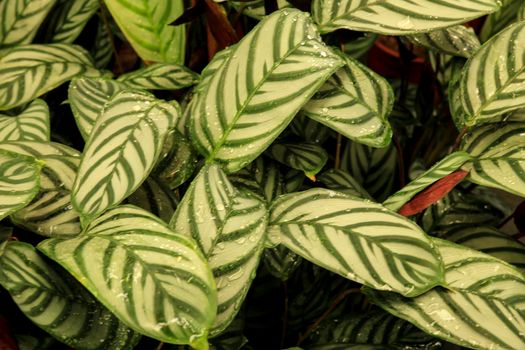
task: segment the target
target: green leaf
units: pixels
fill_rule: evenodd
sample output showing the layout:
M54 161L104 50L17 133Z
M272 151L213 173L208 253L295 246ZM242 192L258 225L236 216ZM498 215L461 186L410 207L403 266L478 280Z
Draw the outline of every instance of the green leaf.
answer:
M56 0L5 0L0 2L0 48L4 48L31 43L37 32L37 29L44 19L54 4Z
M314 0L312 7L312 16L319 25L321 33L328 33L341 28L390 35L404 35L430 31L459 24L498 10L501 3L497 0L420 0L416 2L409 0L390 1L362 0L358 1L350 0Z
M208 165L203 167L188 189L170 223L171 227L176 231L193 237L209 261L216 282L218 297L218 308L217 317L210 333L212 337L218 334L228 326L235 316L247 293L252 280L255 274L264 245L265 233L268 217L266 206L262 201L253 196L239 193L228 180L225 173L216 165Z
M519 241L512 238L508 235L499 231L495 228L484 226L476 226L474 227L462 227L458 229L449 231L445 236L446 239L451 241L485 253L507 262L515 266L523 273L525 273L525 245Z
M490 38L516 21L520 6L523 4L522 0L502 0L502 7L497 11L488 15L483 24L480 34L480 41L485 42L490 39Z
M18 242L10 242L7 246L5 253L0 259L1 272L0 277L0 282L9 292L15 302L29 319L59 340L79 350L102 350L133 349L141 335L133 331L122 323L75 280L62 271L50 266L40 257L32 246L26 243Z
M457 25L451 27L420 34L412 35L408 37L409 40L426 48L447 54L469 58L471 56L478 50L481 45L477 36L472 28L468 28L462 25Z
M447 89L449 106L453 122L458 130L463 130L466 126L467 115L462 103L461 88L462 70L464 66L463 60L456 60L457 61L452 62L449 73L449 80Z
M147 212L133 206L122 206L110 210L93 222L80 236L70 239L48 239L39 244L38 248L51 258L59 263L81 282L100 301L128 326L146 335L168 343L185 344L200 344L206 339L208 330L215 317L216 299L213 278L204 257L198 251L193 241L172 231L159 219Z
M445 280L447 289L437 288L415 298L405 298L393 293L383 293L366 289L366 293L371 301L397 316L407 320L432 335L469 348L480 349L506 349L511 350L525 348L525 276L511 266L502 261L480 252L445 241L433 239L439 249L445 265Z
M78 235L81 230L80 225L79 214L73 208L71 204L71 191L80 160L74 156L43 156L39 159L45 163L40 173L40 188L38 194L27 206L11 215L11 220L17 225L41 235L52 237L53 236L61 237Z
M0 115L0 142L25 140L30 141L41 141L45 142L50 140L50 120L49 109L45 101L38 99L30 103L21 113L16 116L6 116Z
M0 57L0 110L5 110L13 108L28 102L36 98L78 75L84 75L90 77L100 76L101 72L94 68L88 53L82 47L75 45L57 44L37 45L29 45L17 46Z
M122 91L111 98L106 104L95 124L84 151L82 159L72 191L72 204L80 212L83 223L88 222L107 209L118 204L138 187L146 178L153 167L161 151L167 131L172 128L178 115L178 111L173 105L157 99L148 94L130 91Z
M326 344L314 346L309 348L309 350L392 350L391 346L378 345L362 344L338 343L329 343L331 344Z
M185 56L186 34L184 25L174 26L167 25L184 13L184 6L183 1L179 0L172 1L156 0L151 0L143 2L131 2L124 0L104 0L105 3L111 14L124 34L140 57L146 61L173 63L183 64Z
M198 151L206 157L208 162L214 161L223 165L227 172L233 172L245 166L263 152L276 137L281 133L298 111L333 72L342 65L340 58L335 55L320 40L314 25L306 14L297 10L287 9L275 12L263 19L257 26L229 51L229 55L221 55L221 59L213 60L210 64L214 68L203 72L202 79L196 89L196 100L193 104L190 129L193 141Z
M311 178L315 178L315 176L325 165L328 159L328 155L324 148L314 143L308 143L296 143L295 144L289 143L285 144L275 143L269 148L267 153L276 160L294 169L304 172L307 177Z
M330 136L331 130L324 125L310 118L306 117L304 113L299 112L293 119L289 126L290 130L295 134L303 139L308 142L316 143L321 144L325 142Z
M347 42L341 44L341 50L347 55L355 59L359 59L367 53L372 47L374 43L377 39L379 35L372 33L363 33L363 35L354 40Z
M525 106L525 89L522 83L525 76L525 62L521 59L525 53L525 22L519 22L505 29L483 45L467 62L462 73L460 84L462 106L465 112L465 124L469 126L484 122L505 113Z
M230 1L231 5L244 15L260 20L266 15L264 3L264 0L257 0L253 1L239 2L234 0ZM291 7L291 5L288 1L284 0L276 0L277 8L280 9Z
M93 58L95 66L100 69L106 68L110 62L113 56L114 51L113 47L111 34L108 30L108 26L101 17L103 17L99 14L99 19L97 29L95 36L95 42L93 46L90 51L90 53Z
M320 189L312 189L307 191L281 196L272 204L269 231L272 240L279 241L293 251L314 263L351 280L382 290L394 291L409 296L419 295L440 282L442 273L441 261L431 241L419 227L407 219L377 204L330 190Z
M12 231L13 231L11 227L6 227L0 226L0 257L3 255L5 248L8 242L12 236Z
M339 56L344 60L345 66L339 69L319 90L303 108L305 114L319 122L324 124L349 138L372 146L379 147L387 145L390 141L392 134L387 118L391 111L394 103L394 94L389 84L385 79L354 59L338 51Z
M90 134L97 119L106 103L117 93L125 89L124 85L113 80L107 79L96 79L84 77L79 77L72 80L69 86L68 93L68 99L77 125L84 140L88 140Z
M271 203L276 197L284 193L283 180L278 164L271 160L263 157L258 157L253 164L254 178L258 185L258 187L262 192L267 203Z
M199 79L199 75L192 71L182 65L165 63L156 63L120 76L117 80L126 84L125 85L131 88L154 90L176 90L191 86L197 83Z
M360 198L373 200L370 196L354 178L348 173L342 170L338 169L329 169L318 176L317 180L325 185L329 189L341 192L346 194L352 196Z
M503 190L521 196L525 196L525 145L523 141L523 135L525 132L525 123L521 122L510 122L502 124L488 124L475 128L464 137L461 148L475 158L464 166L471 170L467 179L478 184Z
M80 34L90 19L100 7L100 2L97 0L59 0L57 4L50 13L51 17L46 30L46 36L49 42L69 44L73 43Z
M278 278L282 281L288 280L292 274L300 265L302 261L302 258L290 250L286 247L282 245L277 246L272 248L267 248L264 250L263 261L264 264L270 273L274 276Z
M34 158L14 153L4 151L0 151L0 220L14 212L26 206L33 198L38 193L40 185L39 180L39 175L41 170L42 164Z
M68 146L59 143L51 142L29 141L10 141L6 142L0 142L0 150L7 151L20 154L34 157L38 158L42 156L48 156L52 155L65 156L78 157L80 156L80 152Z
M448 155L414 180L404 187L386 199L383 203L384 206L393 211L398 211L404 204L408 202L418 193L432 184L455 171L472 158L467 152L459 151Z

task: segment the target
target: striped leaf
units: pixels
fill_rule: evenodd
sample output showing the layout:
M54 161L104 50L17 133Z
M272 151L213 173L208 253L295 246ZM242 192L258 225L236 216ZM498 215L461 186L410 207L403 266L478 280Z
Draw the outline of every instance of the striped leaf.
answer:
M324 125L310 118L306 117L304 113L300 112L293 119L289 126L289 128L292 132L306 141L309 142L321 144L325 142L330 136L331 130Z
M216 165L208 165L203 167L191 184L170 223L171 227L176 231L193 237L209 261L216 282L218 297L217 317L210 333L213 336L224 330L236 315L241 304L245 297L255 273L264 244L266 227L268 216L265 204L255 197L242 194L233 187L220 167Z
M376 147L383 147L389 143L392 135L392 131L388 122L387 118L391 111L394 103L394 94L388 82L369 68L341 52L337 52L345 62L345 66L339 69L319 90L303 108L306 115L326 125L351 139Z
M274 276L278 278L282 281L288 280L292 274L300 265L302 261L302 258L290 250L286 247L282 245L277 246L272 248L267 248L264 250L263 261L264 264L270 273Z
M80 236L70 239L51 238L40 243L38 248L51 258L59 263L84 284L89 291L128 326L146 335L169 343L190 344L197 349L207 349L206 339L209 328L215 317L216 299L213 278L206 262L193 241L172 231L159 219L147 212L131 206L122 206L110 210L93 222Z
M408 36L408 39L413 42L429 49L451 55L465 57L467 58L471 56L478 50L481 45L476 34L472 28L468 28L462 25L457 25L451 27L425 33Z
M11 227L6 227L0 226L0 257L2 256L5 250L5 248L9 240L11 239L12 235L12 231L13 231Z
M239 2L233 0L229 2L234 7L240 12L245 15L259 20L265 16L265 11L264 0L257 0L253 1ZM291 7L291 5L288 1L284 0L276 0L277 8L280 9Z
M184 6L183 1L179 0L174 1L152 0L141 2L131 2L123 0L106 0L104 1L112 16L124 34L140 57L146 61L174 63L183 64L185 56L185 29L184 25L174 26L167 25L178 18L184 11Z
M56 0L5 0L0 2L0 48L4 48L31 43L37 32L38 28L54 4Z
M297 143L293 144L289 143L286 144L276 143L269 148L267 153L276 160L294 169L304 172L307 177L315 179L315 175L324 167L328 159L328 155L324 148L314 143Z
M7 151L21 154L38 158L42 156L48 156L52 155L65 156L80 157L80 152L68 146L59 143L51 142L29 141L9 141L7 142L0 142L0 151Z
M84 151L82 159L72 191L72 203L81 215L82 221L86 223L107 209L118 204L136 189L148 176L161 152L165 136L168 130L174 126L179 111L172 105L156 99L151 95L140 92L122 91L111 98L106 104L93 129Z
M11 219L15 224L38 234L49 237L56 236L62 237L67 236L74 236L79 234L81 230L79 216L76 210L74 210L71 204L71 191L80 160L75 156L43 156L39 159L45 163L40 174L40 189L38 193L27 206L11 215Z
M265 159L264 157L259 157L253 164L254 177L265 198L267 203L271 203L276 197L284 193L283 183L283 179L278 164L269 159Z
M99 18L97 29L95 36L95 42L93 46L90 51L90 53L93 58L94 63L97 68L101 69L106 68L109 64L112 58L114 53L113 48L111 34L108 29L108 25L104 21L102 18Z
M525 276L511 266L502 261L480 252L445 241L435 239L445 265L445 278L447 289L437 288L415 298L405 298L393 293L383 293L367 289L365 290L371 301L397 316L407 320L432 335L469 348L480 349L505 349L512 350L525 348Z
M466 116L465 124L471 126L489 120L502 114L525 106L525 88L523 82L525 78L525 62L522 58L525 54L525 22L518 22L501 32L483 45L469 60L464 67L460 82L461 100Z
M37 99L25 108L21 113L16 116L6 116L0 115L0 142L9 141L20 141L24 140L31 141L41 141L45 142L50 140L50 120L49 109L45 101Z
M127 87L133 88L151 90L176 90L191 86L197 83L200 76L182 65L170 63L156 63L129 73L122 75L117 80L124 83Z
M441 282L442 268L438 254L430 240L419 227L407 219L377 204L330 190L320 189L313 189L280 197L272 204L269 230L268 234L273 238L278 237L285 246L312 262L344 277L380 290L395 291L404 295L413 296L421 294Z
M418 193L432 184L455 171L472 158L468 153L460 151L459 152L455 152L447 156L418 177L407 185L386 199L383 203L384 206L394 211L398 211L404 204L408 202Z
M27 243L17 242L10 242L4 254L0 259L0 282L9 292L15 302L26 316L37 325L64 343L79 350L102 350L133 349L141 335L133 331L123 324L76 281L61 270L51 266L42 259L33 247Z
M450 79L448 83L448 88L447 90L449 106L453 122L458 130L463 130L466 125L467 116L466 112L462 103L461 90L460 86L461 86L462 71L463 65L461 61L457 61L453 63L450 72Z
M450 230L445 236L446 239L451 241L485 253L507 262L515 266L523 273L525 272L525 245L518 241L492 227L484 226L477 226L473 227L464 227L454 230Z
M345 54L355 59L359 59L365 55L372 47L374 43L377 39L379 35L372 33L363 33L363 35L354 40L347 42L342 44L341 49Z
M0 57L0 110L5 110L13 108L28 102L36 98L78 75L82 75L94 77L102 75L99 71L94 68L88 53L81 46L61 44L50 44L46 45L28 45L18 46Z
M519 9L523 2L520 0L502 0L502 7L497 11L488 15L486 19L483 24L480 34L480 41L485 42L493 36L513 23L517 20L517 16L519 13Z
M461 148L475 158L465 166L471 170L467 179L478 184L503 190L521 196L525 196L525 144L523 141L523 135L525 132L525 123L521 122L511 122L503 124L488 124L474 129L465 136L462 143Z
M341 192L346 194L352 196L360 198L373 200L370 196L354 178L347 172L340 169L329 169L318 176L317 180L325 185L329 189Z
M35 196L38 192L40 187L39 176L41 170L42 164L34 158L14 153L3 151L0 151L0 220L14 212L26 206Z
M197 87L196 101L193 106L190 130L195 146L208 160L218 162L229 172L233 172L245 166L263 152L288 124L298 111L333 72L342 65L340 58L335 55L320 40L314 25L306 14L297 10L288 9L275 12L264 19L230 51L228 56L211 62L214 67L213 72L205 71L201 81Z
M85 141L88 139L93 127L105 104L117 93L123 90L126 87L122 84L110 79L97 79L82 77L72 79L69 86L68 93L68 99L77 125Z
M420 0L416 2L409 0L390 0L386 1L368 0L314 0L312 7L312 14L314 19L319 25L321 33L327 33L343 28L353 30L392 35L404 35L430 31L459 24L498 10L501 3L497 0Z
M397 155L395 147L392 143L388 147L382 148L374 148L354 142L348 141L344 149L341 164L341 169L347 172L371 195L379 201L385 200L392 192L397 172Z
M73 43L82 31L91 17L94 15L99 8L100 2L96 0L58 0L58 2L50 13L50 18L47 24L46 31L46 38L48 42L69 44Z

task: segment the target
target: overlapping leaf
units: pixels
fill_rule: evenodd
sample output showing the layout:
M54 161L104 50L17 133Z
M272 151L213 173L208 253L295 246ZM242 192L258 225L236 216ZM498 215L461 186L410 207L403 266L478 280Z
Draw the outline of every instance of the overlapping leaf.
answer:
M133 349L141 335L133 331L122 323L75 280L49 265L40 257L32 246L26 243L18 242L10 242L7 246L5 253L0 259L0 284L9 291L13 299L23 312L36 324L61 341L79 350L114 350Z
M324 167L328 159L328 155L324 148L314 143L308 143L303 143L285 144L275 143L270 147L267 153L276 160L294 169L304 172L307 177L314 178L317 173Z
M479 35L482 42L486 42L488 40L493 36L514 22L518 19L519 9L523 2L520 0L502 0L502 4L501 8L497 11L488 15L484 22Z
M468 153L460 151L459 152L455 152L447 156L400 190L389 197L383 202L383 205L391 210L396 211L402 207L406 203L414 196L422 190L458 169L460 167L466 162L472 158Z
M51 17L47 24L46 38L49 38L48 42L57 43L63 43L68 44L73 43L82 31L90 19L96 12L99 8L100 2L96 0L59 0L57 4L50 13Z
M9 51L0 58L0 110L10 109L28 102L53 89L64 82L80 74L93 77L101 76L101 72L95 69L89 55L82 47L74 45L56 44L38 45L34 44L18 46Z
M172 1L156 0L151 0L143 2L135 2L131 3L125 0L106 0L104 1L112 16L135 50L143 60L157 62L169 62L183 64L185 56L185 29L184 25L174 26L167 25L178 18L184 11L184 6L183 1L179 0Z
M409 36L409 39L413 42L429 49L447 54L464 57L468 58L478 50L481 45L477 36L472 28L468 28L462 25L457 25L451 27L425 33Z
M223 165L228 172L233 172L243 167L258 156L281 132L288 124L297 112L324 82L343 62L321 42L313 24L306 14L296 10L287 9L275 12L264 19L230 51L229 56L210 62L214 67L213 72L205 71L200 84L196 88L196 101L193 105L190 129L195 146L209 161L213 160Z
M191 86L197 83L199 77L198 75L182 65L170 63L157 63L120 76L117 81L123 82L126 86L133 88L152 90L176 90Z
M502 261L480 252L445 241L435 239L445 266L445 280L447 289L437 288L415 298L406 298L393 293L383 293L366 289L366 293L372 301L395 315L411 322L429 334L466 347L478 349L505 349L512 350L525 348L525 277L518 270Z
M387 118L392 109L394 101L394 95L392 89L387 81L364 65L340 52L338 53L345 62L345 66L339 69L319 90L303 108L306 115L334 129L343 135L359 142L378 147L386 146L390 141L392 134Z
M0 151L0 220L12 213L22 208L28 204L39 191L39 176L42 164L33 158L9 152Z
M231 1L232 5L239 10L242 10L242 14L243 14L256 19L262 19L266 15L265 11L264 0L253 0L255 1L239 2L235 1ZM276 0L277 8L280 9L291 7L291 5L288 1L284 0Z
M37 32L36 30L44 19L54 4L56 0L7 0L0 2L0 48L12 47L17 45L30 44Z
M419 295L440 282L442 272L440 259L430 240L417 225L377 204L333 191L322 189L312 189L307 191L281 196L272 204L269 231L272 240L279 241L293 251L316 264L339 274L347 278L381 290L389 290L411 296Z
M525 106L525 90L523 82L525 78L525 63L522 58L525 54L525 22L518 22L502 31L487 42L469 60L464 67L460 83L462 106L465 112L465 124L469 126L484 122L505 113Z
M331 169L321 173L318 177L318 181L326 185L327 188L347 194L353 196L365 199L373 200L368 193L362 187L349 173L340 169Z
M303 139L308 142L317 143L321 144L327 140L330 135L331 130L326 126L318 122L311 118L308 118L304 113L300 112L293 119L288 128L295 134Z
M469 180L482 185L501 189L521 196L525 196L525 145L523 141L523 133L525 133L525 123L521 122L510 122L503 124L489 124L475 128L463 138L462 149L475 158L466 165L470 169Z
M35 197L27 206L11 215L11 219L14 223L38 234L46 236L72 236L77 235L81 232L79 215L75 209L71 206L71 191L80 161L78 157L56 156L41 156L40 158L44 163L40 175L40 188L38 193Z
M0 115L0 142L11 141L20 141L24 140L29 141L41 141L45 142L50 140L50 122L49 109L45 101L37 99L28 106L17 116L8 116Z
M134 191L148 175L160 154L167 131L175 125L175 121L178 116L178 110L171 104L156 99L151 95L139 92L127 91L122 91L111 98L98 118L85 149L72 192L72 204L81 214L82 219L87 223L108 208L116 205Z
M111 35L113 34L109 32L108 26L100 17L95 37L95 42L90 52L90 53L93 58L95 66L100 69L106 68L106 67L110 62L114 52L113 50L112 41Z
M496 0L420 0L416 2L409 0L381 1L373 0L314 0L312 7L312 14L314 19L319 25L321 33L327 33L343 28L347 29L391 35L404 35L422 32L426 32L459 24L498 10L500 2Z
M213 278L205 260L193 241L170 230L162 221L151 214L135 207L123 206L110 210L93 222L83 234L73 239L49 239L39 244L39 249L63 266L87 287L101 302L130 327L146 335L169 343L190 344L199 350L207 348L207 332L215 317L216 299Z
M155 215L167 223L169 222L175 211L177 205L177 201L171 190L161 181L151 176L143 182L141 186L126 199L127 203L137 206L146 210Z
M7 142L0 142L0 150L12 152L17 153L24 155L36 157L53 155L79 157L81 153L70 147L63 144L52 142L28 141L9 141Z

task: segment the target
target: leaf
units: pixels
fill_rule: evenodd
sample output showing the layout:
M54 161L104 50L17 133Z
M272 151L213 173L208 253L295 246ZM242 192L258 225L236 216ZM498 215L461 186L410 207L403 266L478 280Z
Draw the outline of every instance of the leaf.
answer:
M267 248L264 250L263 261L264 264L270 273L274 276L278 278L282 281L288 280L293 273L300 265L302 261L302 258L281 244L277 246L272 248Z
M74 279L65 275L62 270L57 270L46 263L30 244L19 242L10 242L7 247L5 253L0 259L0 266L2 271L0 275L0 282L10 293L16 303L24 313L37 325L61 341L79 350L98 349L133 349L141 335L133 331L120 322L113 314L104 307Z
M318 176L317 180L322 183L326 185L329 189L344 193L348 195L364 199L373 200L370 196L354 178L348 173L342 170L338 169L329 169Z
M445 280L447 289L437 288L417 297L409 299L392 293L383 293L366 289L365 292L372 302L377 304L391 313L416 325L427 333L465 347L479 349L519 349L525 347L525 310L523 306L525 298L525 277L519 271L502 261L482 253L443 240L433 239L439 249L445 265Z
M38 193L27 206L11 215L11 220L17 225L41 235L51 237L56 236L61 237L78 235L81 231L78 211L74 210L71 204L71 191L80 161L77 157L56 156L43 156L39 159L45 163L40 173L40 188Z
M99 8L100 2L96 0L59 0L57 4L50 13L51 17L47 27L46 34L49 42L69 44L73 43L80 34L90 19L96 12Z
M28 102L36 98L78 75L83 75L89 77L96 77L102 74L94 68L88 53L81 47L76 45L56 44L39 45L38 44L17 46L0 57L0 110L5 110L13 108Z
M256 270L264 244L268 216L266 205L255 197L239 193L228 180L225 173L216 165L207 165L202 169L192 182L176 211L170 223L174 231L193 237L209 261L217 286L218 300L217 317L210 333L212 337L224 330L233 319L246 295Z
M13 228L0 226L0 257L3 255L4 251L8 241L9 241L12 236L12 229Z
M206 262L192 240L173 232L159 219L145 211L131 206L122 206L110 210L93 222L80 236L70 239L48 239L40 243L38 248L51 258L59 263L81 282L103 304L122 321L139 332L164 342L180 344L191 344L198 349L203 349L202 342L206 340L207 332L215 316L216 298L212 276Z
M363 35L354 40L344 43L342 43L341 50L347 55L355 59L359 59L367 53L372 47L374 43L377 39L379 35L372 33L363 33Z
M68 93L68 99L77 125L83 138L87 141L95 123L105 104L117 93L125 89L124 85L113 80L107 79L100 79L83 77L73 78L69 86Z
M229 2L240 12L242 9L242 14L260 20L266 15L265 11L264 0L257 0L253 1L239 2L233 0ZM288 1L284 0L276 0L278 9L288 8L292 6Z
M457 25L451 27L437 30L426 33L418 34L409 36L408 39L413 42L429 49L448 54L458 56L469 58L471 56L478 50L481 45L477 36L472 28L468 28L462 25Z
M154 177L150 176L144 181L140 187L127 198L128 203L139 207L146 210L155 215L167 223L170 220L174 213L178 202L171 191L162 181L158 180Z
M82 159L72 191L72 204L79 211L83 223L87 223L105 210L118 204L138 187L146 179L161 151L167 131L174 126L179 111L172 105L156 99L152 95L130 91L122 91L111 98L106 104L95 124L84 151Z
M199 78L198 74L181 65L172 63L156 63L120 76L117 80L126 84L125 85L131 88L153 90L176 90L191 86L197 83Z
M0 151L0 220L27 205L39 191L39 174L41 170L42 164L34 158L14 153L4 151Z
M306 117L304 113L299 112L293 119L289 126L290 130L295 134L303 139L308 142L323 144L330 136L331 130L324 125L310 118Z
M385 146L390 142L392 131L386 117L391 113L394 102L394 94L390 85L385 79L357 61L341 52L337 51L339 55L344 61L346 65L341 68L326 82L303 108L303 112L309 117L337 131L343 135L358 142L377 147Z
M322 147L316 144L303 142L305 143L299 143L293 144L289 143L285 144L275 143L269 149L267 153L276 160L294 169L304 172L307 177L315 179L315 175L324 167L328 159L328 154Z
M419 295L440 282L442 265L430 240L417 225L380 205L333 191L322 189L312 189L307 191L281 196L272 204L269 229L268 234L296 253L318 265L347 278L380 290L395 291L404 295L412 296Z
M144 2L131 2L123 0L106 0L104 1L112 16L135 50L142 59L146 61L173 63L183 64L185 56L185 29L184 25L176 26L167 25L184 13L184 4L181 0L172 1L152 0Z
M468 153L460 151L450 154L437 163L403 188L386 199L382 204L390 210L397 211L414 196L421 191L437 181L454 172L466 162L472 158Z
M258 187L262 192L267 203L271 203L276 197L284 193L283 180L278 164L271 160L263 157L258 157L253 164L254 178L258 185Z
M523 43L525 39L525 22L519 22L507 28L487 42L468 60L463 70L460 83L461 102L465 113L465 125L470 126L481 123L508 112L525 106L525 89L522 83L525 76L525 63L521 59L525 52L525 47Z
M366 0L357 1L351 0L314 0L312 6L312 15L315 21L319 26L321 33L328 33L342 28L359 31L372 32L389 35L404 35L430 31L459 24L498 10L501 2L494 0L444 0L440 1L430 0L419 0L415 2L410 0L388 1Z
M519 11L519 8L522 3L522 0L502 0L502 7L497 11L488 15L481 29L480 34L480 41L485 42L493 36L510 25L517 20L517 15Z
M518 241L492 227L484 226L476 226L472 227L461 227L455 230L450 230L445 236L446 239L458 244L486 253L511 264L518 268L522 273L525 272L525 245Z
M56 0L8 0L0 2L0 28L0 49L31 43L37 31L36 30L44 19L54 4Z
M320 40L313 24L306 14L296 10L286 9L274 13L266 17L247 35L229 51L229 56L221 55L221 59L215 60L210 63L214 68L203 72L201 81L197 86L190 127L192 139L198 151L206 157L208 162L214 161L221 164L230 173L239 170L261 154L289 123L297 112L324 82L342 63Z
M30 141L50 141L50 120L49 109L45 101L38 99L32 102L19 114L16 116L6 116L0 115L0 142L11 141L21 141L25 140Z
M525 178L524 174L525 162L525 145L523 142L523 133L525 133L525 123L521 122L511 122L503 124L489 124L475 128L464 137L460 148L470 154L474 159L465 165L470 171L469 176L467 179L478 184L503 190L521 196L525 196Z
M106 68L106 67L110 62L113 56L114 51L112 43L112 39L111 34L108 30L107 26L99 14L99 19L97 29L95 36L95 42L90 52L90 53L93 58L95 66L100 69Z
M7 151L20 154L34 157L38 158L42 156L54 155L65 156L80 157L80 152L68 146L58 143L52 142L30 141L9 141L7 142L0 142L0 150Z

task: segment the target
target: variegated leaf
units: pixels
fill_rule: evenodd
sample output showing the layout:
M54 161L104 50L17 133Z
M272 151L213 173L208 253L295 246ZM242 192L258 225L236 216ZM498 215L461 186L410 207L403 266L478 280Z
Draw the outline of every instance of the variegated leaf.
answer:
M242 2L238 2L234 0L230 1L230 2L236 9L240 11L242 10L242 14L246 15L253 18L260 20L266 15L265 11L264 0L258 0ZM284 0L276 0L277 8L280 9L291 7L291 5L288 1Z
M175 211L178 202L169 188L162 181L150 176L144 181L140 187L127 198L126 202L144 209L157 216L165 222L168 223L173 215Z
M45 101L37 99L27 106L21 113L16 116L8 116L0 115L0 142L11 141L41 141L43 142L50 141L50 120L49 109Z
M114 52L112 42L112 33L110 33L108 26L101 17L99 19L97 29L95 36L95 42L93 46L90 51L90 53L93 58L95 66L100 69L106 68L106 67L110 62L113 56Z
M276 160L294 169L304 172L307 177L315 179L315 175L324 167L328 159L328 155L324 148L314 143L299 143L289 144L274 143L269 149L267 153Z
M181 65L172 63L156 63L120 76L117 81L123 82L128 87L133 88L151 90L176 90L191 86L197 83L199 78L198 74Z
M0 150L12 152L34 157L38 158L41 156L48 156L52 155L65 156L78 157L80 156L80 152L68 146L59 143L51 142L29 141L8 141L6 142L0 142Z
M46 36L51 43L60 43L69 44L73 43L80 34L90 19L96 12L99 8L101 2L97 0L59 0L50 14L50 20L46 23L47 25Z
M468 28L462 25L457 25L451 27L425 33L408 36L409 40L426 48L451 55L465 57L467 58L471 56L478 50L481 45L477 36L472 28Z
M516 17L519 13L519 9L522 4L522 0L502 0L502 4L501 8L497 11L488 15L484 22L479 35L482 42L486 42L488 40L493 36L513 23L517 20L520 20Z
M325 185L329 189L337 191L353 196L365 199L369 199L372 200L371 196L362 187L349 173L340 169L329 169L318 176L317 180Z

